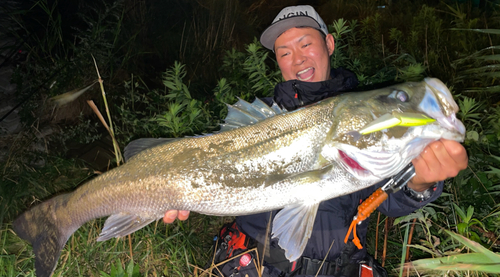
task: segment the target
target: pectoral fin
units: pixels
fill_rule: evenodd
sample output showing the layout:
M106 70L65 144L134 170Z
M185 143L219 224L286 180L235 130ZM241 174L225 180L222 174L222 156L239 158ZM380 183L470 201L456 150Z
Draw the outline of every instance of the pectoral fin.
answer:
M142 228L157 219L153 218L144 217L134 214L123 213L119 213L110 216L106 221L103 229L101 232L97 241L104 241L114 237L122 237L134 232Z
M295 261L301 256L311 235L318 207L320 202L314 200L314 196L322 191L320 187L314 184L320 182L326 178L328 173L332 170L333 166L331 164L322 168L315 170L305 172L289 177L287 181L292 182L307 184L307 190L303 192L310 195L304 197L312 201L305 202L290 206L287 206L279 212L278 212L273 221L272 234L273 238L278 238L278 243L281 248L285 250L285 256L290 261Z
M286 207L277 214L274 219L273 222L272 234L273 238L278 238L278 243L281 248L285 250L285 256L290 261L295 261L301 256L311 235L319 203L315 203L308 205L306 204L290 206Z

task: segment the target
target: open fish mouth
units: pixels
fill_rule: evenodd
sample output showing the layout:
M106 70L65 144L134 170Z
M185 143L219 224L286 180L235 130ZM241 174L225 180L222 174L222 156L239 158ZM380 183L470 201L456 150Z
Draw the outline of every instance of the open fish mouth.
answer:
M464 124L456 118L456 114L460 109L454 100L451 93L443 82L434 78L425 78L426 85L426 93L419 106L419 108L431 117L434 118L445 128L458 131L461 135L465 135L466 130Z

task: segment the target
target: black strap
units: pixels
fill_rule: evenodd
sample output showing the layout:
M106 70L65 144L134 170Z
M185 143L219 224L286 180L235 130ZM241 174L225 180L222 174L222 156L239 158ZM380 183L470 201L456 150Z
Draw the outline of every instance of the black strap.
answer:
M323 262L322 260L305 257L301 257L295 263L290 263L286 258L282 249L278 248L270 247L268 254L265 256L264 260L266 264L280 270L288 276L316 275L318 273L318 275L343 276L355 276L359 270L359 263L351 261L351 258L358 248L350 241L343 248L339 257L334 261L327 261ZM263 246L259 243L257 247L261 251Z
M322 260L307 258L309 257L300 257L297 261L293 262L289 262L287 258L286 258L282 249L273 247L269 247L268 251L265 251L269 254L264 257L264 262L267 266L271 266L276 269L282 272L281 276L287 276L314 275L319 271L319 275L334 275L336 271L336 262L331 261L327 261L323 262ZM263 250L263 244L258 243L259 252Z
M315 276L316 274L321 275L335 275L336 271L336 263L327 261L323 262L322 260L308 258L306 257L301 257L298 263L298 267L295 271L290 274L290 276L305 275L311 275Z

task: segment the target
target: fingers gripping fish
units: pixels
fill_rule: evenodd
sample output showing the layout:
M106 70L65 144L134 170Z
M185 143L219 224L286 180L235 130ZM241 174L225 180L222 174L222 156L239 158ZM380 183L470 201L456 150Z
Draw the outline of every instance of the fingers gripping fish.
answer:
M37 277L52 276L62 249L70 236L84 223L95 218L109 216L99 237L99 241L127 235L162 217L167 210L178 209L219 216L244 215L282 209L274 219L272 231L289 260L293 261L300 256L310 236L318 205L322 201L361 190L397 173L422 151L430 142L443 138L462 141L465 133L464 125L454 116L459 109L446 86L438 79L427 79L417 83L406 83L377 90L343 94L291 112L285 112L275 106L270 108L258 100L251 104L241 100L229 108L229 113L221 132L205 136L176 139L143 139L132 142L126 149L127 163L95 178L70 193L57 196L42 203L21 214L13 223L14 232L33 245ZM431 118L424 125L414 126L406 118Z

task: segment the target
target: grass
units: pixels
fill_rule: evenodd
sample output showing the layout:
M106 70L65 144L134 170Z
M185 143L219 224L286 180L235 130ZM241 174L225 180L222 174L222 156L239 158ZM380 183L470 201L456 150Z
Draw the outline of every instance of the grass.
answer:
M62 252L57 266L53 276L98 276L111 272L112 267L118 263L125 268L131 261L139 266L141 276L193 276L194 267L202 268L209 259L212 252L212 239L219 229L229 218L215 217L193 214L187 222L177 222L167 225L160 221L149 225L128 237L101 242L97 242L96 240L104 223L104 219L93 220L85 224L71 236ZM34 276L34 257L31 246L17 237L12 230L10 224L4 224L0 232L0 276L12 277L17 276Z
M135 273L144 276L191 276L195 268L202 268L210 256L213 236L223 224L225 219L193 214L188 221L167 225L157 222L121 239L113 239L102 243L96 241L106 219L92 220L81 227L70 237L61 254L53 276L121 276L125 267L129 276L134 275L134 263L141 265ZM75 187L89 176L89 169L76 166L75 161L46 156L47 163L39 169L33 168L27 160L28 154L25 147L11 148L11 153L18 152L23 155L12 155L3 166L4 175L0 181L0 198L7 200L2 202L2 211L0 215L2 230L0 234L2 241L0 245L0 276L34 276L34 256L31 246L17 237L13 231L10 223L17 213L25 207L30 206L49 196ZM114 138L112 121L109 112L101 77L97 71L109 123L109 128L96 106L94 110L113 139L113 146L115 150L118 167L121 159L118 143ZM31 204L26 202L33 197ZM36 157L44 157L38 153ZM28 131L23 135L29 135Z
M70 190L83 182L94 173L87 168L80 166L73 160L45 154L41 153L16 153L13 157L6 162L0 165L3 170L2 176L0 179L0 199L2 199L0 206L0 223L5 223L11 221L16 214L30 206L37 203L46 198L55 194ZM35 163L41 160L45 165L41 167Z
M228 222L233 219L229 217L213 217L193 213L187 221L183 222L178 221L168 225L160 221L153 223L134 233L129 237L101 242L96 241L105 220L101 219L93 220L85 224L71 236L61 254L54 276L113 276L114 268L118 267L124 270L131 264L138 266L138 275L132 276L197 276L206 263L210 260L213 252L213 237L224 223ZM0 276L12 277L17 276L34 276L34 257L31 246L17 237L12 230L11 223L2 224L0 232ZM393 276L399 275L399 266L403 237L396 238L408 229L395 225L388 230L392 235L388 242L388 248L385 266ZM411 268L415 267L428 272L437 268L436 264L445 258L420 260L406 266ZM414 254L422 251L414 247L410 248ZM464 276L454 271L448 276ZM374 253L373 245L369 242L369 252ZM487 276L472 272L471 276ZM488 251L475 244L483 253ZM439 272L430 275L435 276L442 276ZM383 225L386 219L380 222L379 228ZM499 256L490 251L492 257ZM471 265L471 269L482 269ZM372 216L372 226L375 221ZM455 246L461 248L459 244Z

